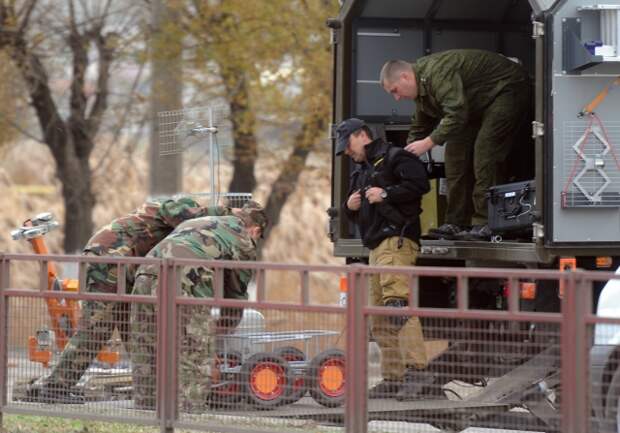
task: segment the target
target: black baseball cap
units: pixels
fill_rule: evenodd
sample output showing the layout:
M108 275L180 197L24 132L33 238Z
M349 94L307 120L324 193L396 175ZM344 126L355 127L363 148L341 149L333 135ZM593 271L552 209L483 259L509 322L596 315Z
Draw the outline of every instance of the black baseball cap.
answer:
M356 118L351 118L341 122L337 127L336 132L336 136L337 140L336 145L336 155L341 155L345 150L347 148L349 136L353 133L359 130L366 125L364 121Z

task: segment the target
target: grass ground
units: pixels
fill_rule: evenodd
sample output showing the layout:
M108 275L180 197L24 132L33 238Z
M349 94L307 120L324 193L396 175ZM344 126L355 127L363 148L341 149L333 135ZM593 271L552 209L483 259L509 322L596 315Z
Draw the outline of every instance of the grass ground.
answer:
M0 430L1 433L158 433L159 429L155 427L147 427L125 424L84 421L80 420L46 417L42 417L18 415L5 415L3 419L3 426Z
M87 421L60 418L16 415L4 415L3 420L2 427L0 427L0 433L160 433L159 427L149 427L127 424ZM284 430L275 430L273 431L308 433L329 433L342 432L341 428L334 427L305 425L297 429L292 428ZM176 429L174 433L191 433L194 431Z

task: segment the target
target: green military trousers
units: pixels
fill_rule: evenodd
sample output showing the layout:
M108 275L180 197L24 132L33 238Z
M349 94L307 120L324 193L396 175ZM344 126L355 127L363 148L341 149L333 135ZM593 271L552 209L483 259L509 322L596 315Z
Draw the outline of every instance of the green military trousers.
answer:
M211 389L212 373L212 366L215 358L213 341L214 326L209 306L201 305L183 305L179 309L178 377L180 410L186 412L203 412L207 406L207 399ZM134 408L151 410L155 409L156 397L156 363L158 351L157 325L155 305L151 303L135 303L131 309L131 350ZM181 288L183 295L195 297L212 296L213 269L186 267L181 273ZM138 270L132 294L141 295L156 295L158 287L157 269ZM201 284L184 284L185 275L193 272L200 275Z
M112 336L114 329L118 329L119 336L128 349L129 313L129 304L120 302L100 301L86 301L83 305L82 311L77 330L65 347L57 364L45 381L48 385L70 388L76 385L91 363L105 346ZM116 293L117 275L117 265L104 263L88 263L86 270L86 282L85 293ZM130 291L133 284L132 270L128 269L126 273L126 290ZM94 255L89 253L85 255Z
M531 90L528 82L514 85L502 91L486 109L478 119L471 119L460 138L447 141L445 152L445 166L447 185L447 200L446 223L464 226L472 224L483 225L488 222L488 214L486 194L489 187L507 182L510 171L510 163L507 159L515 143L515 139L521 128L527 127Z
M398 380L402 379L406 368L411 367L422 369L426 367L428 363L421 324L418 317L410 317L403 327L396 326L390 321L388 316L376 316L371 318L371 330L374 337L381 350L382 356L381 366L383 379ZM398 237L391 237L382 241L380 245L370 252L369 264L373 266L414 266L417 257L418 247L412 240L404 238L402 247L398 248ZM383 306L386 300L393 299L408 299L409 289L409 279L405 275L381 273L372 275L370 281L370 301L372 305Z

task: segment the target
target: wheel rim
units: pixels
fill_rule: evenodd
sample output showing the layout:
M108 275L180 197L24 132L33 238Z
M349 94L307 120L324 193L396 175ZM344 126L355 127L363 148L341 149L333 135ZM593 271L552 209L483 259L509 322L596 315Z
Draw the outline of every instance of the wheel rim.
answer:
M283 368L279 364L269 362L259 364L252 370L249 383L252 391L256 396L262 400L272 400L277 398L282 395L284 389L285 377Z
M319 370L319 385L322 392L329 397L337 397L341 396L344 390L345 379L344 370L344 362L340 359L330 359L322 364Z

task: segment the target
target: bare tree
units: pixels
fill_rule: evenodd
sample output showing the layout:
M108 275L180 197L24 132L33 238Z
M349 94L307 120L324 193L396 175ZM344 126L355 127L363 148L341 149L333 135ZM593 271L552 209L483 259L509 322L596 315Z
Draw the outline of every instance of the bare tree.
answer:
M83 246L93 231L92 212L96 201L92 189L92 171L89 160L110 101L110 81L114 62L122 56L131 40L139 31L136 27L135 14L130 11L140 5L136 2L125 2L85 0L77 2L69 0L62 4L58 1L30 0L0 0L0 48L6 51L18 69L24 82L41 131L41 141L48 146L56 164L56 174L62 185L62 194L65 206L65 230L64 249L68 252L76 251ZM69 73L68 92L66 96L55 92L51 76L54 71L63 77Z

